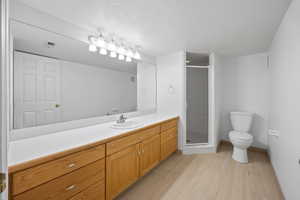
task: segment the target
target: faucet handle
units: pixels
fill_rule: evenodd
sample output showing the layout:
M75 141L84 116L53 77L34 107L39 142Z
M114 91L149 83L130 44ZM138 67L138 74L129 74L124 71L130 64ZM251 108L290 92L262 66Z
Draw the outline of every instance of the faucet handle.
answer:
M123 114L121 114L120 117L120 119L127 119L127 117Z
M127 118L128 117L123 116L125 115L123 114L122 113L117 121L117 123L124 123Z

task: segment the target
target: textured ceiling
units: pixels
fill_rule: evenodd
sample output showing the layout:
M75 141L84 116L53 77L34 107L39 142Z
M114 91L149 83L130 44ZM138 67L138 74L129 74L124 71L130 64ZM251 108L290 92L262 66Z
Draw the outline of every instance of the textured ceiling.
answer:
M96 29L101 27L108 31L116 34L135 44L141 45L144 53L154 56L161 55L184 49L206 52L207 51L214 51L218 53L229 55L242 55L260 52L267 50L275 33L291 0L190 0L91 0L87 1L79 0L45 0L41 1L31 0L15 0L79 26L91 29Z

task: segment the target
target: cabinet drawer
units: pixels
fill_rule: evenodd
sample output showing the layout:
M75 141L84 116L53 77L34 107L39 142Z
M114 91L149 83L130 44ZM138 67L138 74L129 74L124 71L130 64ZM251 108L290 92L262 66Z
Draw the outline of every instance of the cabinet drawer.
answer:
M156 126L145 130L143 130L139 132L140 138L141 140L145 140L150 138L156 135L160 134L160 126Z
M13 198L15 200L64 200L68 199L92 185L102 180L104 180L105 176L105 159L102 159L70 173L58 178L37 187L18 195Z
M16 173L12 174L12 195L16 195L28 190L41 184L63 175L91 163L104 157L105 155L105 145L101 145L93 148L69 155L59 159L42 164Z
M160 133L160 126L154 126L156 127L149 128L138 132L132 135L121 138L108 143L107 144L107 155L117 152L129 146L140 142L155 135Z
M168 129L168 130L161 133L161 142L163 143L167 141L172 139L173 138L177 138L177 127L172 127L174 128Z
M69 200L105 200L105 180L103 180L89 187L85 190L76 195Z
M162 124L161 127L161 131L165 131L171 128L176 127L177 127L177 124L178 120L176 119L169 121Z

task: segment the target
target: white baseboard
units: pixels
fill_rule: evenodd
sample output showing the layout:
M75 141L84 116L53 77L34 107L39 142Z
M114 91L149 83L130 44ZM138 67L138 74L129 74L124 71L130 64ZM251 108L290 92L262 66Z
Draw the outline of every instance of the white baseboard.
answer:
M187 155L194 154L201 154L212 153L216 153L217 151L217 147L213 145L197 145L197 146L190 145L188 146L184 146L182 152L182 153Z

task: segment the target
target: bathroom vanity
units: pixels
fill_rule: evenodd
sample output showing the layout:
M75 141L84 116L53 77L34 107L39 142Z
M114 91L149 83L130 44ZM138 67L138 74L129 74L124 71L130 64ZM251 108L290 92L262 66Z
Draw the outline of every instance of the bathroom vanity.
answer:
M25 4L16 2L12 6L10 21L11 32L13 36L13 47L10 52L13 65L9 71L10 82L13 87L9 88L12 97L9 103L9 109L10 115L8 160L10 181L9 192L10 200L89 200L112 199L177 150L177 115L151 114L157 111L157 78L156 59L138 52L133 46L127 47L127 41L115 41L115 38L107 38L103 41L108 43L111 48L107 49L97 46L102 37L101 30L93 31L85 30L58 18L44 13ZM120 119L119 124L114 123L121 114L127 115ZM85 40L79 35L85 35ZM126 117L131 118L124 122ZM127 51L126 57L123 50Z
M119 194L144 175L177 150L177 128L178 116L164 116L155 114L139 118L145 122L140 128L126 130L122 129L118 130L111 128L112 123L101 124L96 126L66 131L63 133L58 133L12 142L10 145L10 165L9 169L10 177L10 200L42 200L46 199L65 200L97 200L104 199L108 200L113 199Z

